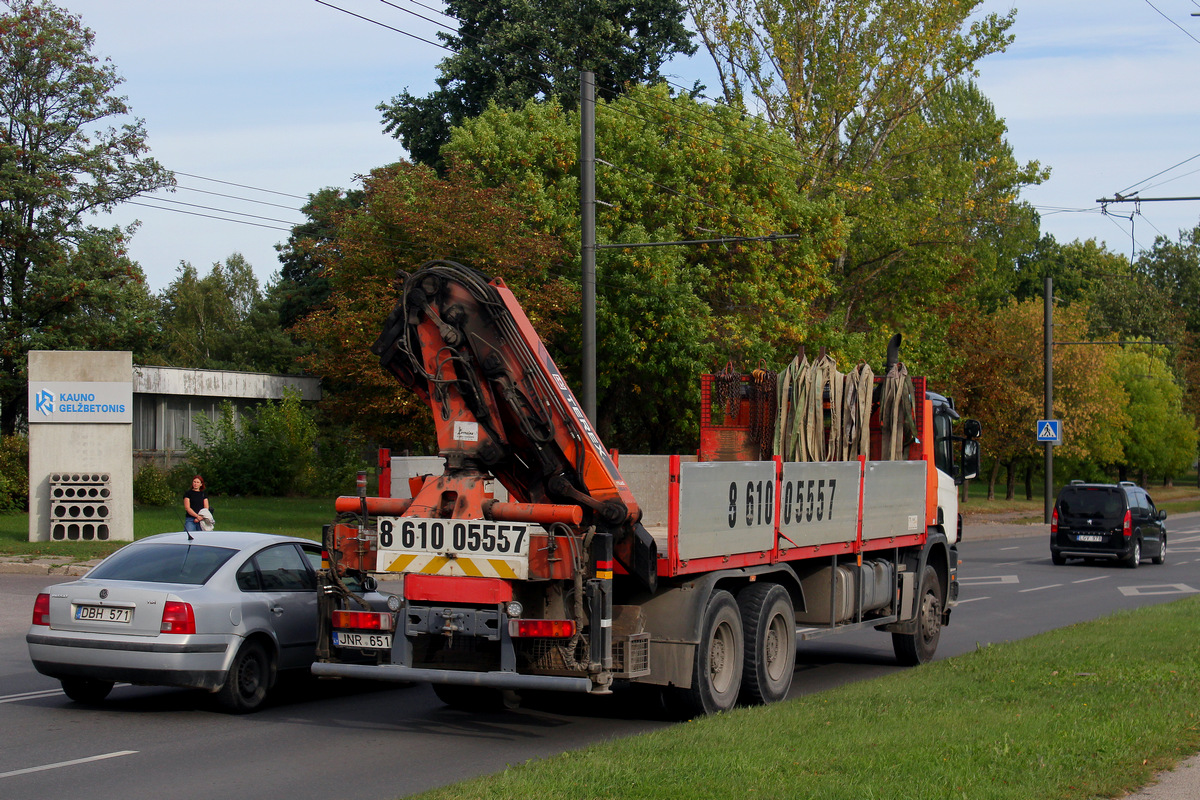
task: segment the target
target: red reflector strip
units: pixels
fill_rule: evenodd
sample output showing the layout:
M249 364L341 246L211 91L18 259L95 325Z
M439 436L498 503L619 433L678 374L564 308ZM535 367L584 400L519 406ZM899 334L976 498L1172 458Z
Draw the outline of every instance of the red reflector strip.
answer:
M332 615L332 626L337 629L384 630L392 630L392 616L386 613L374 612L339 610L335 610Z
M510 620L510 635L516 637L545 638L569 638L575 635L576 627L574 621L568 620Z
M404 576L404 594L406 599L418 602L436 602L466 605L490 605L507 602L513 599L513 589L510 583L502 579L429 575L413 573Z

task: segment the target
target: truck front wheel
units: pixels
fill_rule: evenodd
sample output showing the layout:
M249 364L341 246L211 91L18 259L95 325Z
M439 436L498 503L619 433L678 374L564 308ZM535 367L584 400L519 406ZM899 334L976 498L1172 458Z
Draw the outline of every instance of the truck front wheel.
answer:
M928 662L933 659L940 637L943 608L943 598L939 577L933 566L927 564L922 571L915 624L917 629L911 633L892 633L893 647L898 661L903 665L912 666Z
M691 684L690 688L668 687L663 695L669 709L678 716L691 717L731 710L737 702L742 677L744 636L741 616L737 603L729 592L720 590L713 593L706 607L694 657Z
M783 700L790 688L794 669L796 650L795 614L790 595L781 585L767 583L753 583L739 593L737 598L744 632L744 662L740 697L744 704L766 704Z

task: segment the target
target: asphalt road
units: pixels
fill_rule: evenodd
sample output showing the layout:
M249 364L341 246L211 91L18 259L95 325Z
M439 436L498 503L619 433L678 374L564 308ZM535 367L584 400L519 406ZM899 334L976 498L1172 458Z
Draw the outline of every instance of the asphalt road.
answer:
M0 796L9 800L172 798L183 800L252 794L258 800L384 799L398 797L603 740L667 726L638 695L604 699L561 695L539 698L517 711L489 716L446 710L426 685L396 686L301 680L291 682L269 707L251 716L233 717L217 711L205 693L118 685L102 707L79 707L60 693L57 682L36 674L30 665L24 640L35 594L52 580L42 576L0 575ZM939 658L965 653L980 645L1017 639L1126 608L1172 600L1200 591L1200 513L1170 518L1168 564L1130 569L1113 564L1052 566L1046 534L981 539L968 527L961 553L962 598L940 642ZM896 671L888 635L867 631L803 643L799 649L793 697Z

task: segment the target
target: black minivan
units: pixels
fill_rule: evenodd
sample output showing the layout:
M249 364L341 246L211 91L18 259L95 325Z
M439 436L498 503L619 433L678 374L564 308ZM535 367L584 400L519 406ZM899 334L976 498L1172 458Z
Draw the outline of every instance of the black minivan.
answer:
M1166 512L1157 509L1146 491L1132 482L1123 481L1118 484L1093 484L1074 481L1061 490L1056 501L1051 524L1051 556L1054 564L1061 565L1069 558L1122 560L1128 567L1137 567L1143 555L1149 555L1155 564L1165 563L1167 544L1165 524Z

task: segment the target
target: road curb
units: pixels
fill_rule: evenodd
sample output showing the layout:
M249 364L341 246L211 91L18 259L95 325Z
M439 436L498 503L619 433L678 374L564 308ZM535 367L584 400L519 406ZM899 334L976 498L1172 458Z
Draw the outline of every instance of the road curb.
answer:
M0 561L0 574L16 574L72 576L82 576L98 563L100 559L78 562L68 558L40 558L29 560L19 560Z

